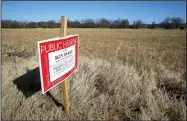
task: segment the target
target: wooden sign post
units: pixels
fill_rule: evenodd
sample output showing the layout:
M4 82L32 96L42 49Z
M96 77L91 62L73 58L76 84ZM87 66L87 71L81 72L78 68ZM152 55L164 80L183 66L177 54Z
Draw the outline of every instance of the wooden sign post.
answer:
M69 107L70 107L69 101L68 90L68 84L67 80L64 80L62 83L62 95L63 93L62 97L63 95L63 100L61 100L65 102L64 103L65 112L68 114L70 111ZM60 37L63 37L67 35L67 17L65 16L61 16L61 24L60 33Z
M71 74L77 70L78 64L78 46L79 36L78 34L74 35L68 35L67 37L67 17L63 16L62 15L61 20L60 37L45 40L39 41L37 42L38 48L39 58L40 72L41 86L43 95L45 93L62 82L62 101L64 105L65 112L68 114L70 112L70 108L68 93L68 81L66 80Z

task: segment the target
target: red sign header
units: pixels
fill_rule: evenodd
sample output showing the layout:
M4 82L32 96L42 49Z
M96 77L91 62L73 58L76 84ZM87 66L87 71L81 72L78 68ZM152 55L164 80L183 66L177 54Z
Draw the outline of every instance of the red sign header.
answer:
M42 93L44 93L49 90L53 87L62 82L68 77L77 69L78 63L78 44L79 36L77 35L70 35L72 36L68 36L61 38L57 38L41 41L38 42L38 47L40 66L40 75L41 79Z

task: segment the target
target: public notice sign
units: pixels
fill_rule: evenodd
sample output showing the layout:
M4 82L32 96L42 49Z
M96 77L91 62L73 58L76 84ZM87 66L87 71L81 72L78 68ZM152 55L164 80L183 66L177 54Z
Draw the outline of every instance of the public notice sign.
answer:
M40 65L40 75L41 81L42 93L44 93L46 92L55 86L62 82L68 77L77 69L78 63L78 46L79 36L77 35L71 35L60 38L61 37L59 37L47 40L39 41L38 42L39 61Z

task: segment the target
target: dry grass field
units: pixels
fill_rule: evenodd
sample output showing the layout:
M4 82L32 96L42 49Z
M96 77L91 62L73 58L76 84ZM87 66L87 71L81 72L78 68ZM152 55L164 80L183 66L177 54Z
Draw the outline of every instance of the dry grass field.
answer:
M51 94L42 94L40 90L28 97L25 97L24 92L18 89L14 81L21 76L30 73L29 78L23 78L24 83L37 80L39 79L38 72L34 73L33 69L37 68L39 65L37 51L37 41L52 38L59 36L60 29L2 29L2 119L9 120L110 120L180 120L186 120L186 109L185 105L186 83L186 30L164 30L160 29L156 30L140 29L68 29L68 34L79 34L80 38L79 49L79 69L68 79L69 85L70 107L70 114L67 116L62 108L61 99L61 84L49 91ZM23 88L26 85L22 84ZM28 93L31 94L32 90Z

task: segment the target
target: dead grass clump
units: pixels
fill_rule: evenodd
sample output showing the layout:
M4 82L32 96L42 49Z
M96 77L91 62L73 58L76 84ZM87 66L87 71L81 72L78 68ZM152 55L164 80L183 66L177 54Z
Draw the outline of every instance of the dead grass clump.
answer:
M41 94L41 92L38 92L28 98L25 98L22 92L18 90L11 80L25 73L26 68L33 70L38 63L35 56L28 60L21 58L17 58L14 64L13 60L6 63L10 63L2 65L3 76L2 91L2 113L3 119L10 120L69 120L78 120L76 119L85 120L154 120L173 120L171 119L185 120L186 113L185 102L182 98L176 99L175 97L171 98L170 97L167 92L157 87L158 83L161 83L157 79L157 74L154 70L148 71L143 69L141 74L136 70L135 66L131 65L117 61L112 61L95 58L94 59L86 57L81 56L79 59L79 67L77 71L68 79L69 85L69 91L71 110L70 114L66 115L62 109L62 107L56 104L53 99L46 95ZM50 92L57 102L61 103L61 84L51 90ZM11 71L13 66L18 71ZM164 76L169 77L169 73L165 73Z

